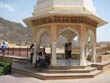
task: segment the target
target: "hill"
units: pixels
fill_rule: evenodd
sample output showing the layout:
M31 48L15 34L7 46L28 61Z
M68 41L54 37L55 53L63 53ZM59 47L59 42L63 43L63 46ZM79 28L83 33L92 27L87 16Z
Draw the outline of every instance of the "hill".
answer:
M23 45L28 44L32 42L32 32L31 28L25 27L20 23L13 22L5 19L1 17L0 18L0 41L5 41L6 42L19 44Z

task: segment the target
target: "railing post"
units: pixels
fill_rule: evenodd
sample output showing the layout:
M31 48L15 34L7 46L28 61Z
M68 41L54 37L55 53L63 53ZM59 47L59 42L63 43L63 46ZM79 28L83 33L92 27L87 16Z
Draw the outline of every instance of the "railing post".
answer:
M21 47L19 47L19 57L21 53Z
M14 54L14 46L13 48L13 56Z
M27 47L27 58L28 56L28 45Z
M9 54L9 46L8 48L8 56Z
M2 52L0 47L0 54Z

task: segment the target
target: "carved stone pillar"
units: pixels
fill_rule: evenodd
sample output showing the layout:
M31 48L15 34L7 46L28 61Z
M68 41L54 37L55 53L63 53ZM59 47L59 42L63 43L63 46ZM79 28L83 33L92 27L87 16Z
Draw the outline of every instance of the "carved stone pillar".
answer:
M52 52L51 59L51 66L56 66L57 55L56 54L56 50L57 38L57 25L56 24L52 24L51 27L51 31L50 29L51 33L51 54Z
M96 44L94 43L92 47L92 51L93 49L92 53L92 57L91 61L94 62L96 62Z
M86 28L84 24L82 25L81 26L80 39L80 64L81 66L85 66L86 64L85 49L86 39Z
M37 54L39 50L40 46L40 43L36 41L34 45L34 51L33 64L37 63L36 62L37 57L38 58Z
M93 53L91 54L93 54L92 58L92 62L96 63L94 62L96 62L96 29L94 32L95 35L94 36L93 49Z
M80 64L81 66L85 66L86 65L86 61L85 52L85 43L81 43L80 46Z
M34 44L34 53L33 60L33 64L37 63L36 62L37 56L38 51L40 47L40 40L41 39L37 38L37 27L34 27L33 30Z
M34 45L34 53L33 60L33 64L35 64L36 60L36 27L33 27L33 33Z
M36 55L36 43L34 43L34 53L33 60L33 64L35 64L37 56Z
M87 43L86 46L86 54L85 52L86 56L86 60L87 60L89 53L89 48Z
M56 66L57 55L56 54L56 46L57 42L52 42L51 45L51 54L52 52L51 61L51 66Z

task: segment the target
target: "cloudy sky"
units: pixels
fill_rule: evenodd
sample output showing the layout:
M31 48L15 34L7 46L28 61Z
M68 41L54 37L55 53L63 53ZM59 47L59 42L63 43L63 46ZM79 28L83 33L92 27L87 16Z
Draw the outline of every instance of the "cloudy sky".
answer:
M22 21L24 18L32 16L32 13L34 9L35 3L36 5L37 0L0 0L0 17L2 17L9 20L22 23L23 25L24 23ZM96 8L97 15L104 19L105 21L110 22L110 0L93 0L95 8ZM110 25L108 24L104 26L97 29L97 41L109 41L110 43Z

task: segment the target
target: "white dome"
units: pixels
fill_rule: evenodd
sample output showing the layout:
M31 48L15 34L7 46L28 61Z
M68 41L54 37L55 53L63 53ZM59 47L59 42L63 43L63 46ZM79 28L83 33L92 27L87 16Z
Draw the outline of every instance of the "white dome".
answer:
M96 12L94 7L93 2L92 0L38 0L36 5L35 6L33 14L35 16L41 16L42 15L54 13L57 14L61 13L61 14L65 13L63 14L89 14L96 15Z

